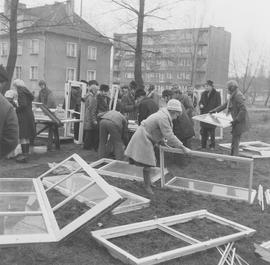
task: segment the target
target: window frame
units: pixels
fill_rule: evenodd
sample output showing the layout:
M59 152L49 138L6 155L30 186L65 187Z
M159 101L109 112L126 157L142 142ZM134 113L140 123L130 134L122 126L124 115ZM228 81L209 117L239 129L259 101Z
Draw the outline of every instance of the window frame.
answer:
M66 81L70 81L68 80L72 81L76 81L76 73L77 69L73 67L67 67L66 70ZM74 70L74 78L73 79L69 79L69 73L68 75L69 70Z
M67 42L66 45L66 55L67 57L76 58L77 56L77 43L73 42ZM73 52L72 54L72 50L71 47L74 46Z
M29 74L29 78L31 81L35 81L38 80L39 73L38 68L39 67L35 65L31 65L30 68ZM35 72L35 71L32 70L35 69L36 69L36 76L34 76Z
M97 47L89 45L88 44L87 55L88 60L97 60Z
M30 54L33 55L38 55L39 53L39 46L40 42L39 44L39 39L31 39L30 42ZM35 44L36 42L36 45ZM36 47L36 50L35 48Z
M96 80L96 70L87 70L86 74L87 80ZM90 78L91 75L88 73L92 72L93 74L93 78Z

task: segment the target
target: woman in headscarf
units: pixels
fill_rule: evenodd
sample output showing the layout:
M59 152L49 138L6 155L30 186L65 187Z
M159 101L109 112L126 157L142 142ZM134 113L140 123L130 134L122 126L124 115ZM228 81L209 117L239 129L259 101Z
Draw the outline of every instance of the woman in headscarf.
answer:
M32 145L36 134L34 116L32 110L32 102L34 99L33 95L26 87L23 80L17 79L13 81L12 88L17 93L18 97L18 105L16 109L19 125L19 143L21 144L22 154L17 157L15 161L24 163L28 161L29 149L31 143Z

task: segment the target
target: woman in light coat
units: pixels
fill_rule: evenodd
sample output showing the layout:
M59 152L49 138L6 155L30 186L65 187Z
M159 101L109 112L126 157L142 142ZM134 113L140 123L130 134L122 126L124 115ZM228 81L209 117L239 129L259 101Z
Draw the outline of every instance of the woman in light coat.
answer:
M186 153L190 152L188 148L184 147L183 143L174 135L173 130L173 125L172 121L178 117L182 111L181 103L177 100L173 99L168 101L167 107L161 109L157 112L151 115L145 120L141 124L136 131L132 137L129 143L125 152L125 156L129 157L130 163L140 166L143 166L143 173L145 189L149 194L153 194L151 187L150 171L150 167L156 166L156 161L154 149L154 145L162 143L166 141L169 146L177 148L180 148Z

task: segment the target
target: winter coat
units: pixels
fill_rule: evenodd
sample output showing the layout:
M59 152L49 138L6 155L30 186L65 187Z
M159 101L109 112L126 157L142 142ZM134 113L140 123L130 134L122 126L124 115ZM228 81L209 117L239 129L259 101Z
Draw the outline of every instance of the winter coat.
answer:
M138 122L140 126L141 122L152 114L158 111L159 109L158 105L155 102L152 98L144 97L139 104L138 109Z
M121 113L125 115L126 116L128 120L137 120L137 113L135 103L135 99L133 95L130 92L122 96L121 101Z
M210 92L209 94L209 92L205 90L202 94L200 99L199 104L201 114L205 114L217 107L220 106L221 102L221 98L220 93L213 88ZM201 122L201 127L208 128L215 128L216 126L206 123Z
M180 94L180 96L178 100L182 103L184 107L189 118L192 120L192 118L194 111L193 103L191 99L188 95L182 94Z
M101 118L102 121L104 119L112 121L119 131L124 144L127 145L129 139L128 130L128 122L124 115L123 116L120 112L113 110L106 112Z
M109 111L109 107L110 99L108 96L99 94L97 96L97 114L107 111Z
M54 97L52 91L46 87L47 88L42 88L39 92L38 96L36 100L38 101L36 102L40 102L47 106L49 108L56 108L56 105Z
M19 138L22 139L27 139L34 140L36 134L35 123L34 115L32 111L32 102L34 98L33 94L25 87L17 87L18 99L18 106L16 110L18 118L19 126Z
M245 132L249 130L250 126L249 118L246 106L245 105L245 98L243 94L237 89L230 97L230 100L225 103L222 105L214 109L214 111L219 112L227 108L228 105L228 113L230 113L234 122L232 128L232 134L235 135L240 135Z
M179 140L183 141L192 137L195 136L195 132L194 130L193 123L188 116L184 107L182 103L182 113L178 118L173 121L173 131Z
M171 117L166 107L151 115L145 120L141 124L133 135L125 151L125 155L140 163L151 166L156 166L156 162L154 149L154 145L159 143L166 139L169 145L173 147L181 147L182 145L181 141L173 134L172 126L173 126Z
M156 91L154 90L150 92L147 96L149 98L153 99L154 102L159 106L160 97Z
M14 108L0 93L0 159L4 157L8 154L13 150L15 149L18 143L19 133L19 128L17 116Z
M91 130L96 128L97 124L97 100L95 95L91 92L84 97L85 105L85 109L84 126L84 130Z

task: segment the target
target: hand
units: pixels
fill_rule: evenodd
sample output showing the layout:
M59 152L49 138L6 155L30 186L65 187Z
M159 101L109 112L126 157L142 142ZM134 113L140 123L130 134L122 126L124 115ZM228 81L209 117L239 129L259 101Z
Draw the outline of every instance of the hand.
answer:
M238 123L240 122L236 120L232 120L234 121L231 121L231 126L233 127Z
M209 114L213 114L217 112L215 110L211 110L210 109Z
M191 150L188 148L184 146L181 147L184 154L189 155L187 154L191 153Z
M201 109L205 106L202 104L199 105L200 109Z

